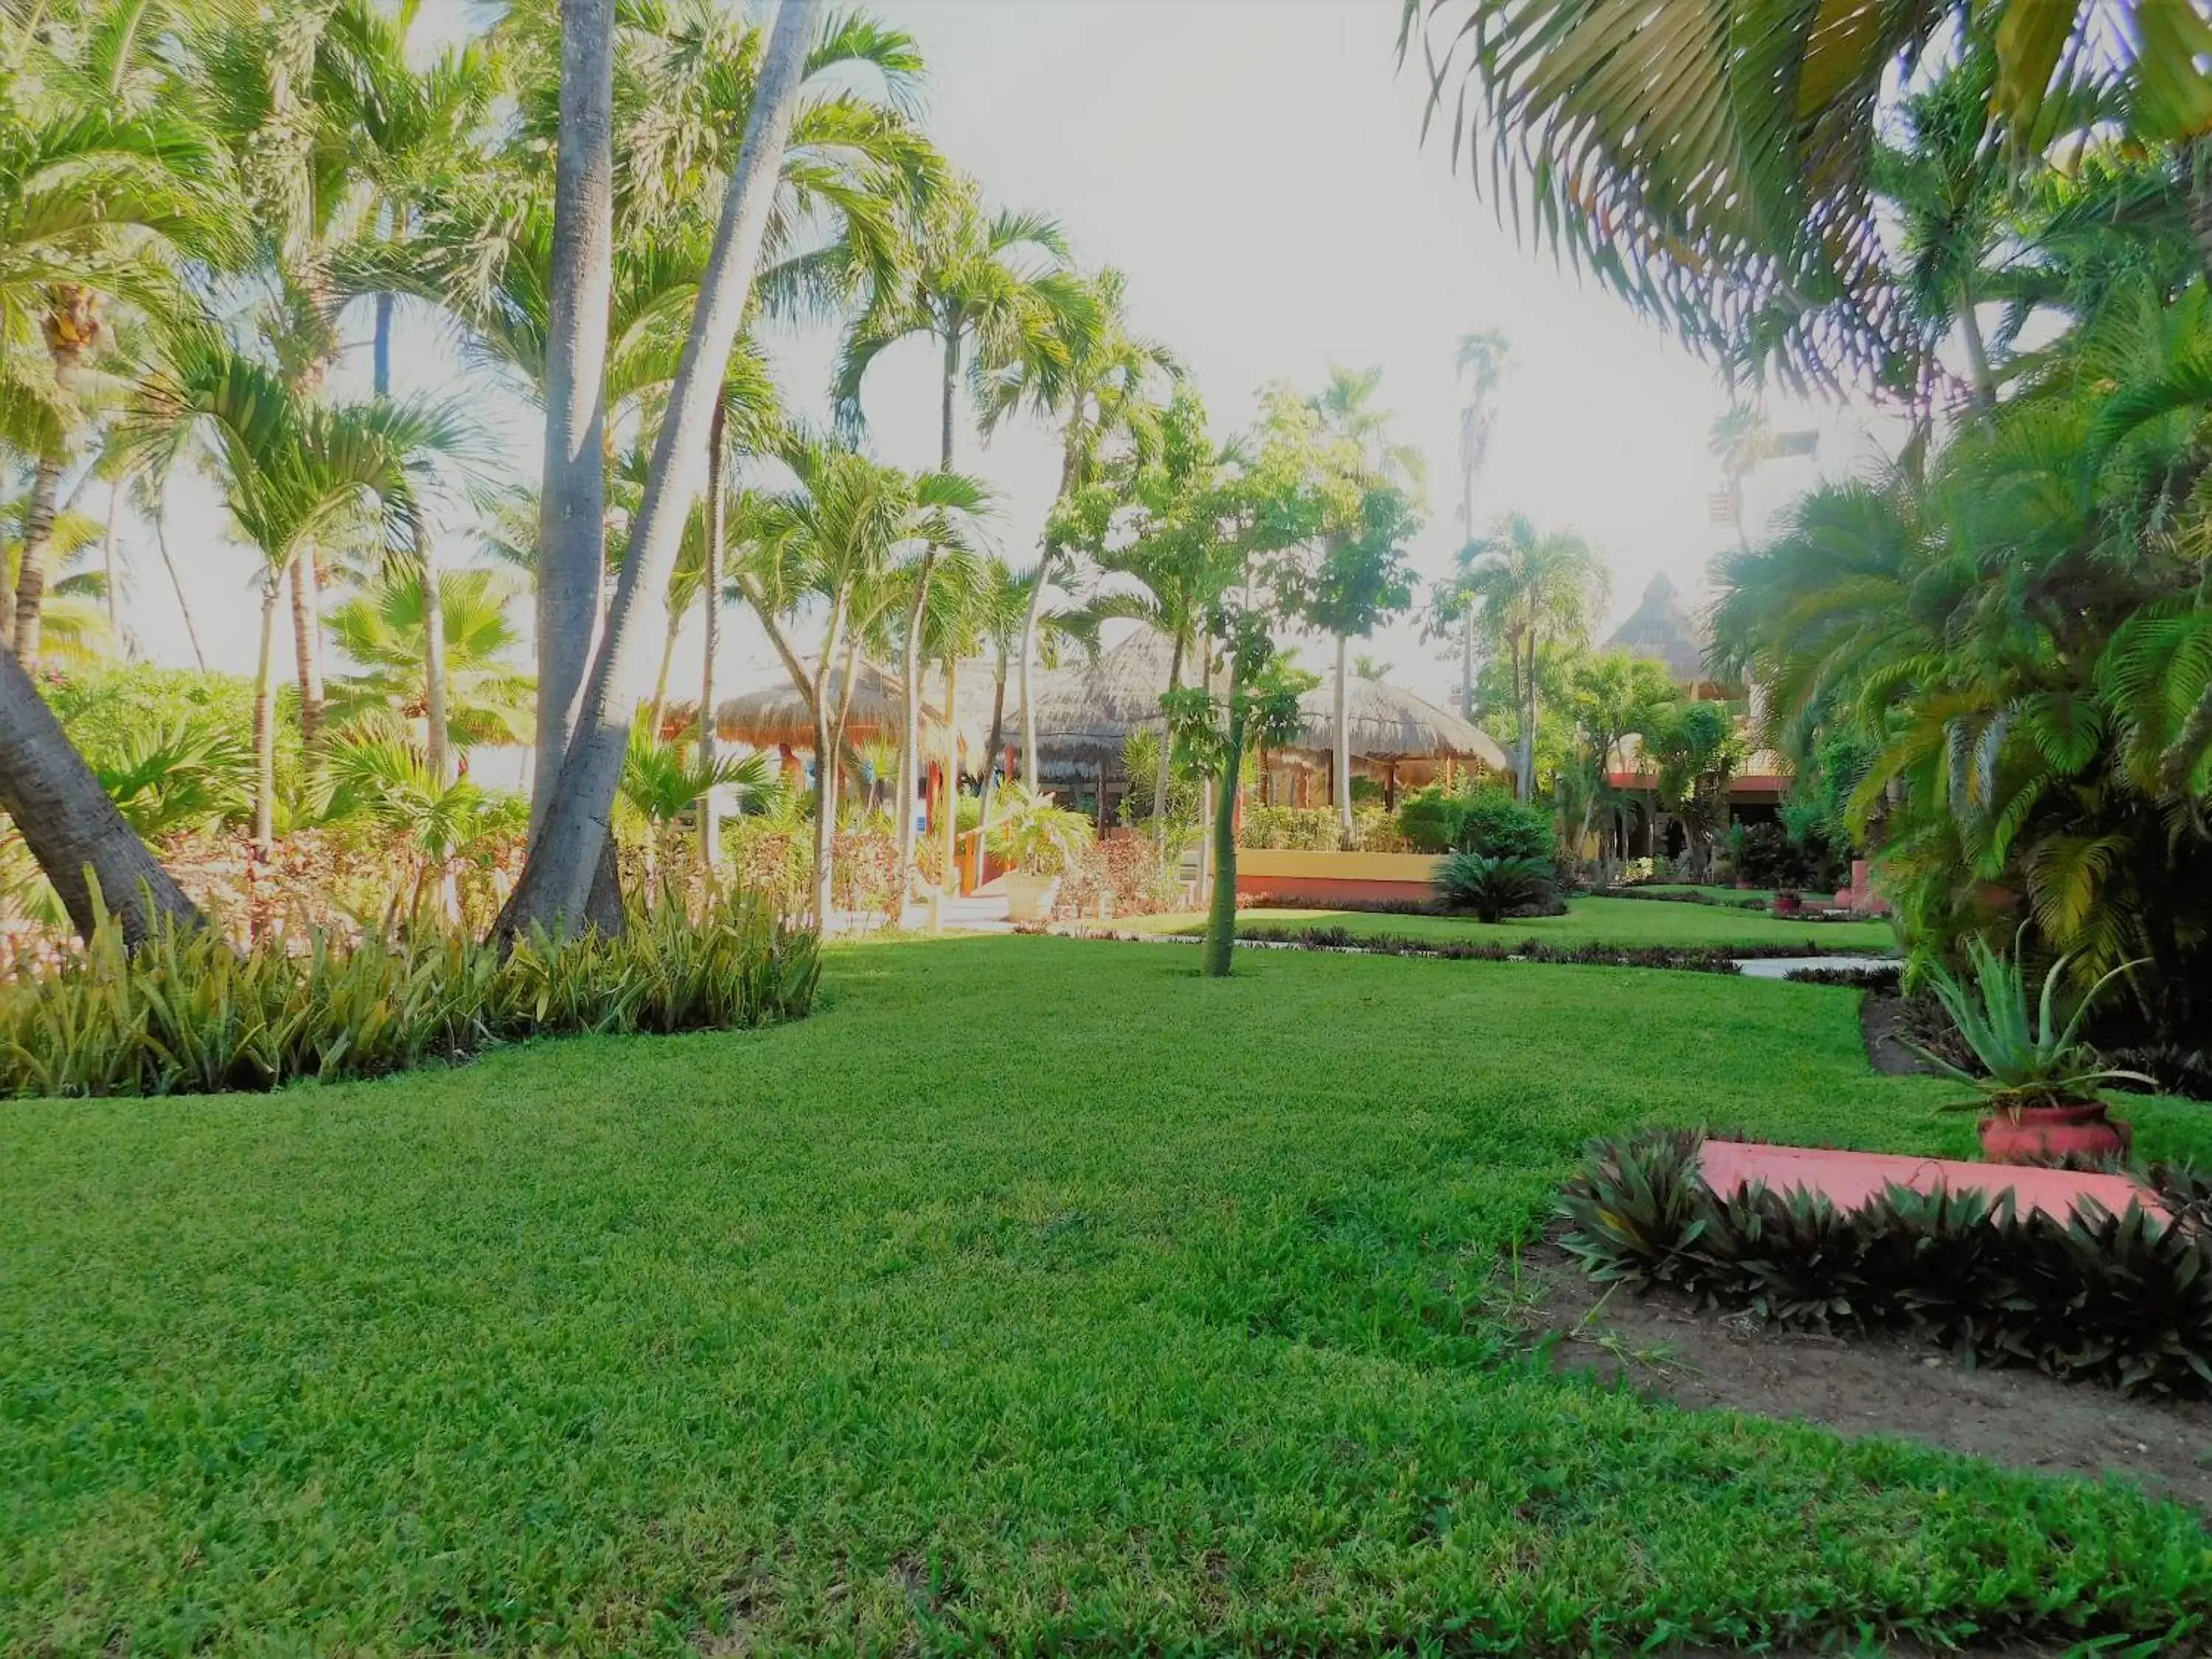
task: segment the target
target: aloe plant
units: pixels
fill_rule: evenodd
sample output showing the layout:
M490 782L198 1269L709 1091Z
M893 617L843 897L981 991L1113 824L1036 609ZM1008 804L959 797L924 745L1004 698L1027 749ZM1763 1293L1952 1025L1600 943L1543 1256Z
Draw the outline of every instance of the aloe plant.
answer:
M2023 1109L2097 1101L2099 1084L2127 1079L2155 1087L2155 1080L2139 1073L2104 1066L2079 1035L2086 1016L2105 988L2138 963L2126 963L2098 978L2062 1023L2058 1002L2069 955L2058 957L2045 977L2039 998L2032 1012L2024 957L2024 928L2009 953L1997 951L1978 937L1967 943L1971 977L1961 978L1938 964L1925 970L1928 982L1961 1039L1987 1073L1977 1076L1914 1042L1905 1045L1946 1075L1977 1089L1976 1099L1958 1103L1957 1110L1988 1106L2017 1117Z

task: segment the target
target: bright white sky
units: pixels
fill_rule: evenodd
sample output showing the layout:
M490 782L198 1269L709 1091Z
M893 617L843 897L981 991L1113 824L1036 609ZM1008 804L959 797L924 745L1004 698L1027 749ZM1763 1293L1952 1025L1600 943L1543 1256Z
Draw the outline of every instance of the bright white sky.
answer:
M878 0L872 9L915 33L931 67L927 123L943 149L1002 204L1057 214L1085 261L1124 270L1137 324L1181 354L1223 430L1249 420L1257 388L1275 378L1316 389L1332 362L1384 369L1378 404L1396 412L1398 435L1426 452L1433 513L1415 557L1425 575L1442 573L1458 543L1455 349L1462 334L1497 327L1510 337L1517 368L1504 394L1477 516L1524 510L1542 527L1574 527L1601 548L1613 570L1612 617L1626 615L1657 571L1696 595L1707 557L1731 535L1710 525L1707 500L1721 482L1705 436L1728 400L1711 373L1615 300L1516 245L1449 166L1442 146L1419 147L1420 87L1394 70L1398 0ZM228 544L220 511L201 488L179 481L171 531L212 665L250 672L255 641L252 556ZM1030 428L965 443L959 461L1002 492L1001 543L1018 564L1031 557L1058 469L1050 432ZM916 466L935 463L934 355L915 343L881 362L866 392L872 443L884 459ZM142 526L127 616L149 654L167 663L191 660L176 606ZM1777 426L1821 428L1820 469L1840 473L1865 460L1886 421L1769 400ZM1457 672L1407 623L1386 630L1370 647L1400 681L1446 701ZM459 389L452 343L419 317L402 330L398 389ZM831 340L814 336L775 343L790 401L822 416ZM777 672L757 626L732 614L721 674L725 686L759 683ZM537 467L536 416L508 398L478 394L520 471ZM1754 522L1812 481L1814 467L1792 460L1770 465L1750 489ZM459 0L425 0L425 28L446 34L462 27ZM687 638L676 670L679 696L697 683L697 644ZM336 384L366 390L365 344Z

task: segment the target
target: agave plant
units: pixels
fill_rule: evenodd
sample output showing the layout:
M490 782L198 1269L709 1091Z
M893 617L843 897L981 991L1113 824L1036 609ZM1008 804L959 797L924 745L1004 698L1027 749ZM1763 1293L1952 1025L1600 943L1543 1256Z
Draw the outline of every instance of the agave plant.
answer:
M2095 981L2062 1024L2058 1004L2069 955L2055 960L2045 976L2036 1006L2031 1012L2021 930L2010 953L1997 951L1978 936L1967 941L1971 976L1962 979L1937 963L1924 969L1926 980L1959 1035L1987 1074L1972 1073L1917 1044L1905 1044L1945 1075L1972 1086L1978 1094L1954 1109L1995 1109L2016 1119L2024 1109L2096 1101L2098 1085L2114 1080L2136 1081L2155 1089L2155 1080L2140 1073L2104 1066L2079 1035L2086 1016L2104 988L2139 963L2125 963Z

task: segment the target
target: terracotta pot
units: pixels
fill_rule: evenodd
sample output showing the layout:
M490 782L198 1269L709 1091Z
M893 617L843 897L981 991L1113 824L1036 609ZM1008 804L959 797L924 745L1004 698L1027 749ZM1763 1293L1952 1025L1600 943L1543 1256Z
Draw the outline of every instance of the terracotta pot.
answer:
M2109 1120L2104 1102L2089 1102L2020 1109L2017 1114L2002 1111L1982 1119L1978 1127L1984 1156L1991 1162L2008 1164L2046 1164L2069 1158L2100 1158L2124 1154L2132 1141L2130 1124Z
M1005 890L1008 901L1010 921L1016 922L1034 922L1049 920L1060 883L1059 878L1016 870L1005 878Z
M1773 914L1779 915L1795 915L1802 913L1802 894L1796 892L1782 891L1776 894L1773 902Z

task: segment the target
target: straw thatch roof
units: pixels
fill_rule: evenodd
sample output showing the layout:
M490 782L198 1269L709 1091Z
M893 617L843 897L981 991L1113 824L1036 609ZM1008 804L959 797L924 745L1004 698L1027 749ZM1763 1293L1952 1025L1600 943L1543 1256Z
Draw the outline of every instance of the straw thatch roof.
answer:
M722 739L764 749L784 745L811 752L814 744L814 722L806 697L786 678L725 700L717 706L717 733ZM879 739L898 740L904 732L904 695L900 681L871 665L862 664L856 675L844 732L846 742L856 749ZM942 757L947 730L942 714L925 701L921 712L921 742L925 754ZM828 685L833 702L842 696L843 670L832 671Z
M1146 627L1091 662L1031 676L1040 767L1045 775L1094 775L1101 764L1118 771L1125 740L1136 731L1162 732L1166 722L1160 704L1169 680L1172 647L1164 637Z
M1711 678L1705 666L1705 633L1670 580L1662 573L1654 576L1638 605L1606 641L1606 648L1618 648L1662 663L1679 684L1693 685Z
M1449 757L1474 761L1498 771L1510 769L1504 749L1488 735L1455 714L1404 689L1384 682L1354 677L1346 684L1346 709L1352 758L1382 763ZM1335 744L1334 684L1329 676L1300 701L1307 728L1295 748L1322 754L1334 753Z

